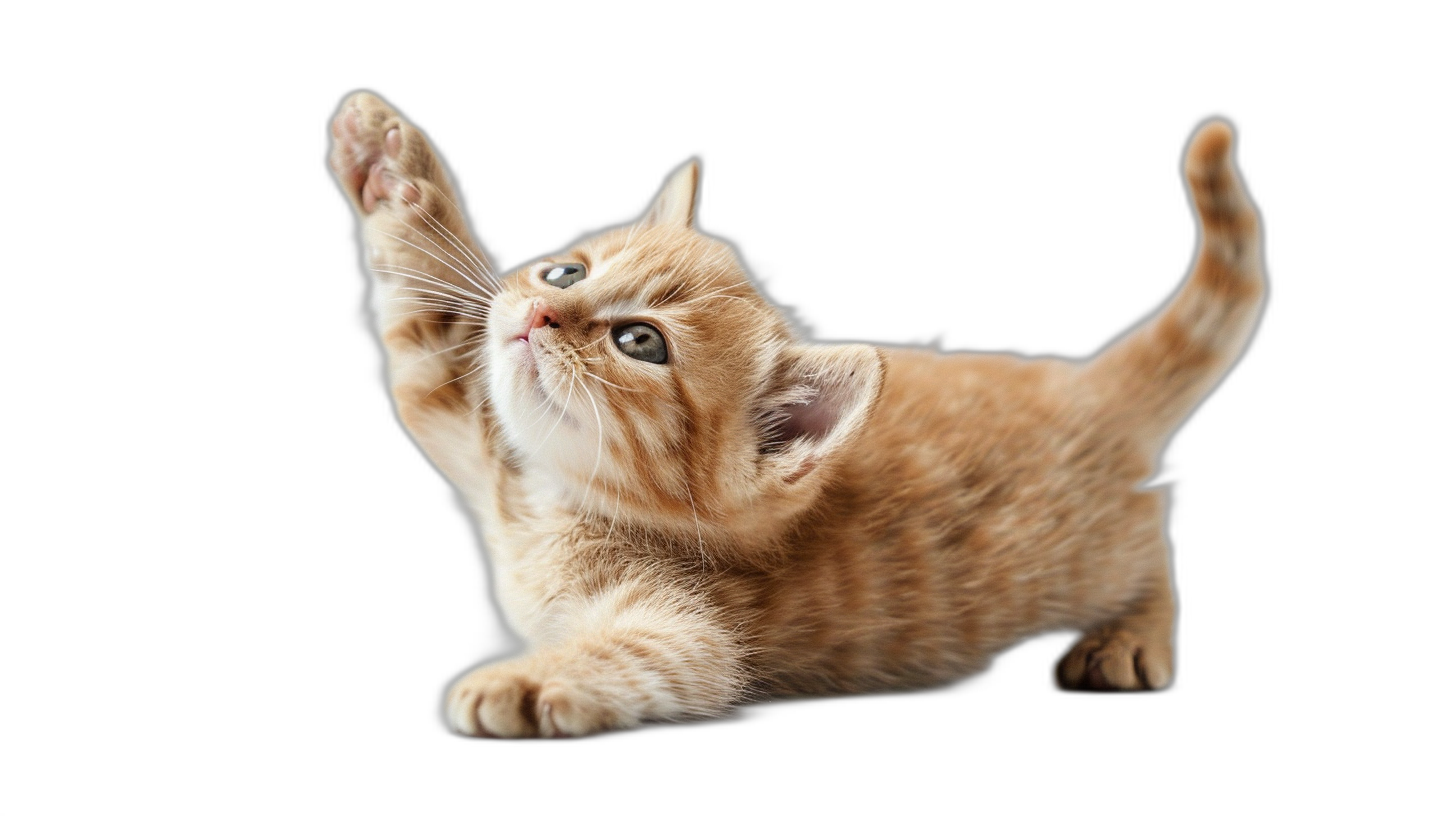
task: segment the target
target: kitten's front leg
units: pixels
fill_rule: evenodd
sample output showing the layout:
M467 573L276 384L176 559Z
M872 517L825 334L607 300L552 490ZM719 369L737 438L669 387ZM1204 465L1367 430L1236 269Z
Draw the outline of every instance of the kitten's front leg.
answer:
M669 588L648 589L645 584L625 584L567 605L562 614L566 634L523 657L473 670L455 683L446 696L446 717L452 728L466 735L505 737L575 736L634 726L645 721L692 719L719 715L741 699L746 682L743 660L744 650L728 626L714 615L705 598Z
M498 282L472 238L441 163L422 134L380 99L366 92L346 98L332 124L334 140L330 160L339 183L359 214L365 263L374 274L378 329L388 357L391 386L400 416L427 454L459 485L475 475L461 470L471 465L458 452L478 449L480 427L473 417L480 401L470 393L469 374L478 367L473 348L481 336Z
M440 160L422 134L380 99L364 91L346 98L332 124L334 140L329 160L339 182L360 215L367 263L381 280L392 285L414 287L440 299L436 302L458 307L489 303L499 284L472 236Z

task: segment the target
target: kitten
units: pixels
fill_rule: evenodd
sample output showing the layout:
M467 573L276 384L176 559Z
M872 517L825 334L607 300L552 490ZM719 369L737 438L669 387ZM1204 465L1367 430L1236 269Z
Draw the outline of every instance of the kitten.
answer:
M729 246L693 230L699 171L695 162L676 170L640 221L596 235L502 277L493 273L473 240L441 162L420 131L376 97L363 92L346 99L333 123L332 167L362 219L365 262L376 274L377 315L399 416L426 454L459 490L484 533L501 606L532 648L522 656L464 674L446 694L447 722L464 734L505 737L581 735L650 721L707 717L754 698L918 687L948 681L983 667L994 653L1035 632L1073 627L1085 634L1055 669L1065 689L1160 690L1172 680L1174 603L1164 531L1166 492L1143 488L1172 432L1238 357L1253 329L1264 292L1257 218L1232 165L1232 130L1217 120L1202 126L1187 149L1187 173L1204 236L1191 276L1167 307L1096 358L1084 362L803 343L749 281Z

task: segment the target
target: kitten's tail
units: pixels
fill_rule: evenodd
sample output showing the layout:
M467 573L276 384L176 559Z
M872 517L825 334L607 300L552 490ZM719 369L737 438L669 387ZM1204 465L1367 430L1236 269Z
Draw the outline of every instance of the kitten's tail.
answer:
M1232 366L1245 348L1261 311L1265 288L1258 213L1245 192L1233 160L1233 131L1227 123L1215 119L1203 125L1191 139L1184 159L1188 184L1201 224L1201 239L1194 265L1183 285L1161 310L1089 362L1086 373L1091 385L1106 395L1120 422L1131 422L1150 441L1161 444Z

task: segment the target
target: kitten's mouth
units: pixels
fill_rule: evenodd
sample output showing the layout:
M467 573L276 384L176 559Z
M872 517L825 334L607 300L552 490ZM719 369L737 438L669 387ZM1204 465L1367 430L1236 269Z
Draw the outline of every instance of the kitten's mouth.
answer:
M517 341L521 341L529 344L529 335L532 328L528 320L517 334L510 338L506 341L508 345Z
M546 349L539 343L534 342L530 336L533 329L528 328L506 341L507 353L518 350L520 357L519 365L529 380L538 388L540 387L541 367L544 361L542 355L546 353Z

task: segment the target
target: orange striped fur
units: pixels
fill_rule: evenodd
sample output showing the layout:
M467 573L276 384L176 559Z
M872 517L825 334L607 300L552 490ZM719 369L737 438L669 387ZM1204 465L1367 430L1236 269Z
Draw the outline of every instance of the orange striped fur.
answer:
M1166 494L1144 488L1171 433L1237 358L1252 331L1263 293L1257 217L1232 164L1232 130L1214 121L1195 134L1187 154L1188 180L1203 228L1194 271L1166 308L1090 362L804 344L747 278L731 248L693 229L699 170L692 162L673 174L643 220L596 236L502 277L490 270L472 239L439 160L421 133L374 95L346 99L334 122L333 168L362 219L365 262L375 272L378 321L398 413L421 447L462 493L486 540L501 607L532 647L524 656L468 672L446 695L447 720L462 733L503 737L579 735L651 721L706 717L762 696L907 688L944 682L981 668L997 651L1035 632L1071 627L1085 633L1056 669L1067 689L1161 689L1172 679L1174 606L1164 529ZM631 358L613 340L631 323L650 323L666 340L665 364ZM543 272L564 263L582 264L587 277L563 289L545 282Z

